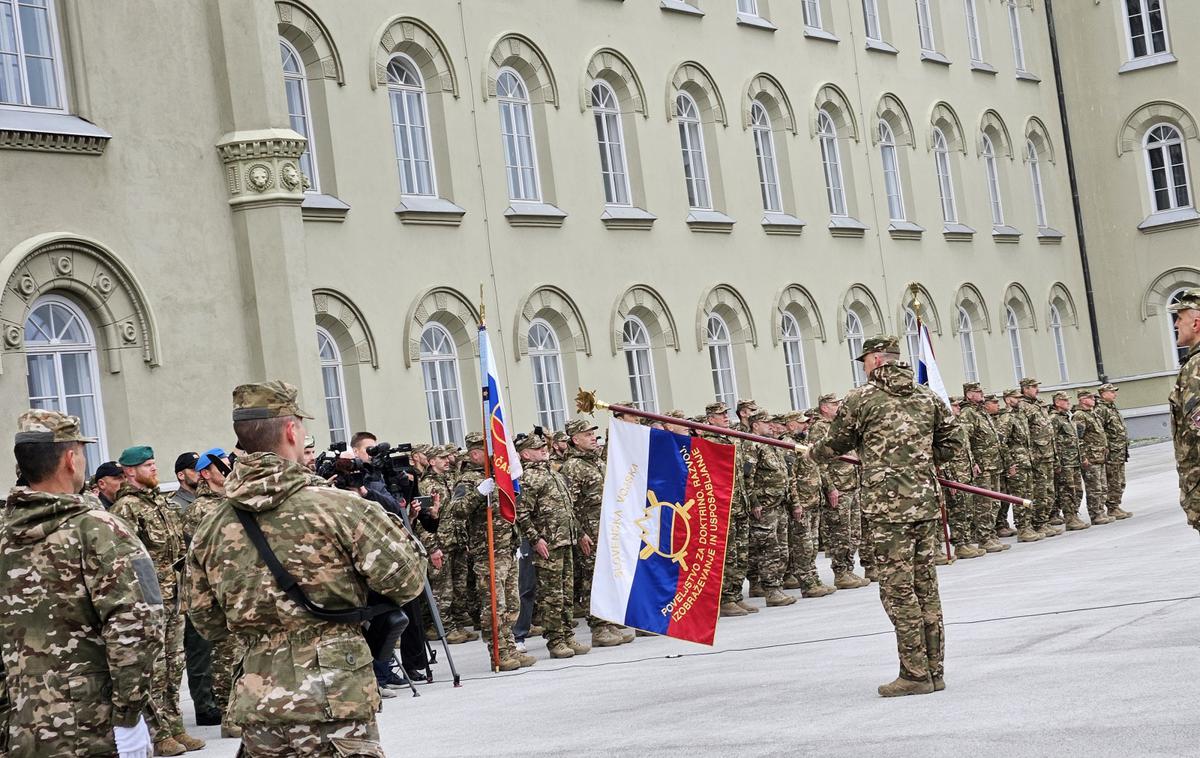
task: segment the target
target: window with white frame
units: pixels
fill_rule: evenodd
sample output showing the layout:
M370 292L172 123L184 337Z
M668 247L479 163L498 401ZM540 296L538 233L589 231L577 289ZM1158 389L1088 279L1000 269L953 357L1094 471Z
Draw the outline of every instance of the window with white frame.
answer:
M496 88L501 120L501 131L505 160L509 197L511 201L541 202L531 106L527 88L524 81L517 72L509 68L503 68L499 73Z
M62 58L53 0L0 0L0 104L40 109L61 110L66 108L63 90Z
M916 6L920 47L922 51L931 52L936 52L936 43L933 22L933 14L931 4L932 0L916 0Z
M78 417L83 435L98 438L98 444L84 446L88 468L91 472L108 457L100 392L96 343L92 328L81 310L71 301L57 295L46 295L35 302L24 325L24 336L30 408L52 410Z
M822 28L822 21L820 4L820 0L802 0L802 5L803 21L806 26L819 29Z
M1126 28L1128 36L1130 58L1137 58L1165 53L1169 51L1169 42L1164 13L1162 0L1124 0Z
M986 179L993 226L1004 226L1004 218L995 148L992 140L985 132L982 136L982 156L984 160Z
M1189 353L1190 348L1178 346L1178 330L1174 315L1164 308L1164 312L1167 320L1166 329L1170 352L1173 359L1172 368L1178 368ZM1172 292L1165 301L1168 307L1179 302L1186 289L1180 288Z
M755 146L756 159L760 181L760 189L764 211L782 213L782 206L779 179L772 125L766 109L760 101L753 101L751 108L751 128Z
M748 15L757 16L759 15L758 3L757 0L737 0L737 9L739 13Z
M439 323L429 321L423 329L420 344L420 360L432 443L464 445L464 426L463 407L457 350L453 339L448 330Z
M976 0L964 0L967 34L970 56L973 62L983 62L984 58L983 47L977 11Z
M694 99L687 92L678 92L676 99L677 118L689 207L698 210L712 210L712 204L708 176L708 169L701 122L698 107Z
M707 318L706 339L709 355L715 399L726 404L730 408L735 407L737 402L737 390L731 339L727 324L717 313L710 313Z
M596 81L590 89L590 100L595 122L606 205L630 206L630 189L620 110L617 97L611 86L602 81Z
M317 327L317 343L323 382L325 404L331 443L348 442L348 417L342 360L339 349L329 332L322 328Z
M965 382L978 382L978 372L972 320L966 309L959 306L958 311L958 327L959 339Z
M279 42L290 127L306 139L305 149L299 160L301 173L308 179L307 191L319 192L319 185L315 152L315 144L305 68L301 58L296 50L288 40L280 38Z
M861 319L853 310L847 310L845 326L847 344L851 360L853 384L857 387L866 384L867 378L862 362L857 360L863 349L865 335Z
M644 323L633 315L624 319L621 348L625 358L632 402L639 409L654 412L658 412L658 406L652 354L649 333Z
M1173 125L1163 123L1148 129L1144 142L1148 180L1154 212L1162 212L1191 206L1189 178L1184 145L1180 132Z
M1059 374L1060 382L1065 383L1069 381L1068 365L1061 313L1056 305L1051 303L1049 313L1049 328L1053 339Z
M1029 167L1032 192L1038 227L1044 227L1048 226L1047 216L1039 154L1036 146L1032 140L1027 140L1026 145L1027 162Z
M880 21L878 0L863 0L863 8L866 39L876 41L882 41L882 26Z
M905 331L905 340L910 364L916 365L920 356L920 341L918 320L916 315L912 308L906 307L903 314Z
M1019 72L1026 72L1026 64L1024 48L1020 25L1019 10L1014 0L1006 0L1007 11L1013 50L1015 69Z
M1019 323L1015 310L1009 305L1006 309L1006 324L1005 329L1009 340L1014 376L1014 383L1019 383L1021 378L1025 376L1023 353L1019 329Z
M939 197L943 213L945 223L957 223L958 221L950 153L946 137L940 128L934 128L932 134L935 165L938 181Z
M904 221L906 217L898 153L894 133L887 121L881 119L878 125L879 146L889 212L890 221Z
M823 109L818 112L817 123L829 209L832 216L848 216L848 211L837 131L834 121L827 111Z
M810 407L802 333L798 320L790 313L784 312L782 316L781 331L786 373L792 410L802 410Z
M426 96L423 80L414 61L403 54L395 54L388 65L388 86L395 146L402 194L417 196L436 196L435 178L429 132Z
M554 331L546 321L536 318L530 325L527 338L528 351L533 373L535 400L538 416L538 423L546 429L563 430L566 420L566 405L560 344Z

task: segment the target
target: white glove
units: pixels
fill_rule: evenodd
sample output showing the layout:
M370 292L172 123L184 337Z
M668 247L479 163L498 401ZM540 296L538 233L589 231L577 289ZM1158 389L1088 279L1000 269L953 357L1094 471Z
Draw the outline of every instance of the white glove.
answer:
M495 482L493 478L487 478L482 480L477 487L478 492L485 497L490 495L495 489Z
M119 758L150 758L153 754L149 731L143 717L139 716L138 723L132 727L113 726L114 737Z

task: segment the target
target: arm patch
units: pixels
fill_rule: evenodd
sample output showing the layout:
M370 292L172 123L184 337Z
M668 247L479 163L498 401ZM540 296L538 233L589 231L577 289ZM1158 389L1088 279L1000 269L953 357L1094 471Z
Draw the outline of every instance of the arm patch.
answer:
M155 567L149 555L140 555L132 559L132 564L145 602L152 605L162 605L163 601Z

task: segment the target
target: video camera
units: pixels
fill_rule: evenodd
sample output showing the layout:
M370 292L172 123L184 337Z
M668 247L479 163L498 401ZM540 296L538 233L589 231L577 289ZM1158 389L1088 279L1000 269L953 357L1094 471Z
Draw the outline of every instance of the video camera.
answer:
M369 464L355 457L345 457L341 455L348 449L345 442L332 443L329 449L321 452L316 459L316 474L322 478L332 481L335 486L341 489L356 490L364 485L369 471Z
M365 450L371 459L369 468L381 476L387 489L398 499L404 501L411 501L419 496L418 475L411 462L412 443L403 443L393 446L386 442L380 442Z

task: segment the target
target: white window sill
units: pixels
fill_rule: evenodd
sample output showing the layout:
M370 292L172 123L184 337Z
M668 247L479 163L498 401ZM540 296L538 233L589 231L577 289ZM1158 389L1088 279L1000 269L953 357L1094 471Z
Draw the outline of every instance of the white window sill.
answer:
M865 46L867 50L877 52L894 55L898 54L898 49L885 41L867 38Z
M832 237L855 238L863 238L868 227L862 222L851 216L832 216L828 227Z
M994 75L998 73L998 70L990 64L984 61L972 61L970 67L972 71Z
M735 220L723 213L711 210L691 209L687 217L686 222L691 231L699 233L731 233Z
M350 209L349 205L334 196L313 192L307 192L301 205L302 219L306 221L343 222Z
M804 28L804 36L813 39L821 40L836 43L840 42L840 38L826 30L818 27L806 26Z
M1004 224L993 226L992 236L994 241L998 243L1015 243L1019 242L1022 233L1014 227Z
M1176 63L1177 59L1175 55L1169 51L1167 52L1144 56L1130 60L1121 65L1118 70L1118 74L1128 73L1134 71Z
M1022 81L1026 81L1034 83L1038 83L1041 82L1041 78L1035 74L1022 70L1017 70L1015 74L1016 79Z
M1052 227L1046 226L1039 227L1037 237L1040 244L1047 245L1057 245L1061 243L1065 235L1060 231Z
M1194 226L1200 224L1200 215L1195 208L1183 208L1174 210L1150 214L1137 228L1144 233L1153 233Z
M893 239L900 240L920 240L925 230L925 228L917 224L904 220L893 220L889 223L888 230L889 234Z
M743 13L737 13L737 24L743 26L751 27L773 32L777 30L776 26L768 20L760 16Z
M943 236L948 241L970 242L977 230L964 224L946 222L943 227Z
M404 196L401 203L394 211L402 223L421 225L459 226L465 213L464 209L444 198L421 196Z
M0 149L7 149L99 155L103 153L111 136L107 131L80 117L65 113L41 112L0 107Z
M523 202L513 201L504 213L510 225L514 227L539 227L560 228L568 214L552 204L537 202Z
M802 234L806 222L792 215L784 213L766 211L763 215L761 223L765 233L769 235L796 236Z
M920 54L920 59L923 61L946 66L951 65L951 61L942 53L935 51L922 50Z
M630 206L621 206L607 205L600 218L605 227L610 230L650 230L657 217L653 214L643 209Z
M698 8L682 0L661 0L660 4L660 8L665 11L676 12L696 16L705 16L704 12Z

